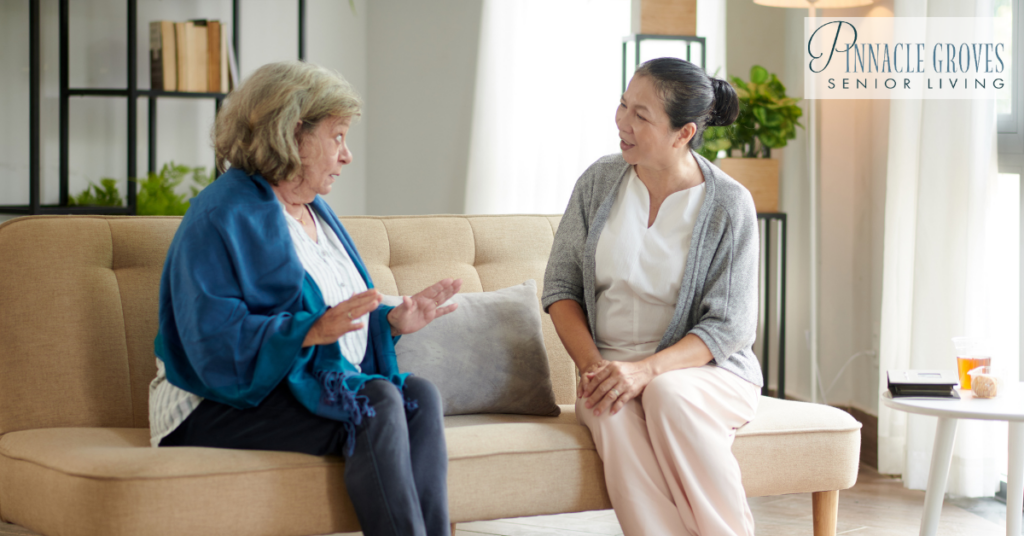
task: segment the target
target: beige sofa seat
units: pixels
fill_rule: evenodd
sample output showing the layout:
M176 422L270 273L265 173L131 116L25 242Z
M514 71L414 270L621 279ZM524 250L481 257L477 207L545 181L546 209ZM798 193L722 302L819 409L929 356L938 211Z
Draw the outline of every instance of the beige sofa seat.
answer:
M157 290L164 257L179 218L41 217L16 219L0 225L0 361L0 518L47 535L304 535L359 530L343 481L340 459L281 452L194 448L151 449L148 439L148 383L156 371L151 347L156 330ZM449 457L449 499L453 522L609 508L601 465L588 430L575 422L575 371L545 314L544 328L556 397L563 410L562 416L466 415L445 418ZM344 218L377 286L385 293L412 293L442 277L463 277L465 292L500 289L533 277L540 283L558 217L532 216L478 217L474 216ZM834 533L835 493L855 483L859 456L859 424L846 413L824 406L762 398L756 420L739 430L734 444L748 496L814 491L816 534Z

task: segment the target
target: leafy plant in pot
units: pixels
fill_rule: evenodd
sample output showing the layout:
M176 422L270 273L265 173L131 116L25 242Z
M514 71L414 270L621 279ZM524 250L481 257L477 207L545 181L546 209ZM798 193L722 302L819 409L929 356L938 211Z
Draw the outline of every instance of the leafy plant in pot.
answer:
M778 160L771 157L771 150L785 147L796 135L796 127L804 128L797 119L802 116L802 109L796 104L799 100L786 96L786 89L775 74L770 73L760 65L751 67L749 83L735 76L730 77L730 81L736 90L741 110L735 123L724 127L709 127L705 132L703 146L698 149L699 154L712 161L716 160L720 151L725 151L729 157L718 159L717 165L726 173L741 183L751 191L758 212L778 212L778 187L779 165Z
M184 215L190 204L189 197L177 192L179 185L191 174L192 183L189 187L192 197L215 180L217 175L214 170L207 174L204 167L191 167L170 162L163 165L159 173L150 172L145 178L129 178L137 184L136 215ZM87 188L82 192L69 198L69 206L123 206L124 202L117 187L117 180L110 178L102 178L99 185L90 182Z

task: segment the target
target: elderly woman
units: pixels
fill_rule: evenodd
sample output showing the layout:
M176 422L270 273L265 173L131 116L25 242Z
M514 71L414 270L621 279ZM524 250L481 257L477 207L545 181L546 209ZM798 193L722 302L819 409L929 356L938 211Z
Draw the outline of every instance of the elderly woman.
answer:
M590 429L603 463L609 496L626 535L754 535L753 522L731 446L736 429L753 419L763 378L751 346L755 338L758 240L755 209L751 197L743 187L690 149L700 144L705 126L732 124L738 113L737 95L727 83L711 78L690 62L663 57L640 65L622 97L616 115L622 153L599 159L579 178L557 232L546 272L543 302L563 343L581 373L576 407L578 419Z
M343 166L352 162L346 139L353 118L360 114L361 102L350 85L337 74L308 63L288 62L263 66L229 96L215 123L214 140L219 169L232 166L192 201L169 249L161 282L159 332L156 342L158 373L150 388L150 421L153 446L193 446L294 451L316 455L339 455L345 458L344 479L365 535L441 535L449 533L446 481L447 459L439 394L428 381L398 373L393 346L398 336L418 330L456 306L438 307L460 289L461 281L446 279L393 307L384 307L348 234L324 199Z

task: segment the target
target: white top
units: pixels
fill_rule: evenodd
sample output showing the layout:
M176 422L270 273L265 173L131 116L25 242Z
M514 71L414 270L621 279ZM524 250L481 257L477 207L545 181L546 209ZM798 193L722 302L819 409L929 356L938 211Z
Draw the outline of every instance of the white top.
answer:
M354 295L366 291L367 287L358 270L334 232L324 232L330 229L326 222L313 210L309 210L315 217L317 241L312 240L298 221L286 213L290 233L298 255L305 269L317 284L328 307L333 307ZM369 313L360 319L363 325L361 329L347 333L339 339L342 355L359 369L366 352L368 337Z
M633 168L621 185L596 249L596 336L597 346L603 358L612 361L638 361L653 354L664 335L674 314L694 228L705 197L705 183L670 194L664 201L653 224L649 228L650 194Z
M888 390L883 391L881 401L888 407L906 412L940 417L985 420L992 420L1024 422L1024 383L1005 381L999 386L997 396L989 399L975 398L971 390L959 390L960 399L913 397L905 397L893 398Z
M285 217L297 254L305 269L317 284L327 305L332 307L356 294L367 290L367 286L335 233L324 231L329 229L326 222L313 210L308 211L313 214L317 232L317 242L312 240L298 221L286 213ZM165 368L161 360L157 359L157 377L150 383L149 414L152 446L157 447L160 441L180 425L201 402L203 398L181 389L166 381ZM368 338L369 314L360 319L364 328L345 334L339 341L342 353L358 369L365 355Z

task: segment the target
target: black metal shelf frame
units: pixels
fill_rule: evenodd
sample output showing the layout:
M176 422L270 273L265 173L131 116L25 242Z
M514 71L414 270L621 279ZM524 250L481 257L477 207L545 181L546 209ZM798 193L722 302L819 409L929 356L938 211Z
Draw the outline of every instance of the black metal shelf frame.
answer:
M69 110L71 97L107 98L112 97L126 98L127 104L127 167L129 178L137 173L137 102L140 97L148 100L148 172L156 172L157 136L157 102L159 98L213 99L218 113L226 94L220 93L200 93L139 89L137 85L138 69L137 46L137 0L127 0L127 88L73 88L69 86L69 0L59 0L59 205L42 205L40 191L41 169L41 138L40 115L41 75L40 52L41 29L40 0L29 0L30 79L29 98L29 205L0 205L0 213L25 215L46 214L109 214L134 215L136 211L136 183L129 179L127 187L127 207L89 207L69 206ZM239 37L241 32L239 24L240 0L232 0L232 40L236 62L240 58ZM306 46L305 31L305 0L297 0L299 17L298 32L299 60L304 59Z
M632 34L623 38L622 49L622 89L624 93L632 74L627 72L629 56L628 49L629 44L633 44L634 59L633 64L634 68L639 67L641 63L641 46L644 41L680 41L686 43L686 58L681 58L692 63L692 44L700 44L700 61L699 65L702 69L706 69L706 37L679 35L639 34Z
M777 298L779 308L778 331L778 370L777 385L775 397L785 399L785 353L786 285L787 273L786 268L787 246L787 215L783 213L758 213L757 217L760 231L760 222L765 221L760 240L763 245L762 251L764 260L763 271L764 286L760 291L763 309L763 319L761 335L762 351L760 355L763 379L762 395L769 395L770 352L772 307L771 295L772 283L772 266L771 227L772 221L778 222L779 243L778 257L780 273L776 277Z

